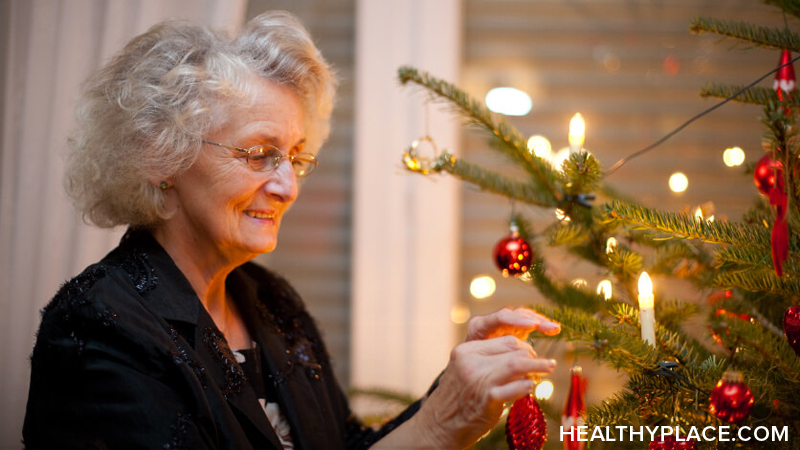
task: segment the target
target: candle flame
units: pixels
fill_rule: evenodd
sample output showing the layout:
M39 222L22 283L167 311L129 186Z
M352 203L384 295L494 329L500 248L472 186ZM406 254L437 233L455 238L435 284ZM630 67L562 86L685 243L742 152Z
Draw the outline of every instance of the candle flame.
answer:
M569 127L569 142L570 146L573 151L579 151L583 146L585 138L585 121L580 113L576 113L571 119Z
M639 278L638 282L639 300L639 304L640 308L652 308L654 302L653 289L653 285L650 277L647 272L642 272Z
M612 296L612 284L610 280L604 278L598 285L597 290L597 294L603 296L607 302Z

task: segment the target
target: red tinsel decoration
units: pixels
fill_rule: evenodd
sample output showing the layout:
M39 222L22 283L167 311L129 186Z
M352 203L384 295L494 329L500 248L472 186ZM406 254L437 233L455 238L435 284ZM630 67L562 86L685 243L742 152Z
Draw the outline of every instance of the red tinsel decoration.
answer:
M778 277L782 276L782 264L788 257L789 234L786 217L788 202L788 198L786 193L781 162L773 160L771 153L766 153L757 163L754 170L754 182L760 193L768 196L770 204L775 208L776 216L771 235L771 249L774 268Z

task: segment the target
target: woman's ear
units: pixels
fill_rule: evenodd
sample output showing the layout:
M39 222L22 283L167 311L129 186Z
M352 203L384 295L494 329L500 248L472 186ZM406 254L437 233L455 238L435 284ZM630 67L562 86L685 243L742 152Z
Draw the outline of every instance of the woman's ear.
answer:
M159 188L160 190L165 191L173 186L173 177L159 174L158 174L148 177L148 181L153 185Z

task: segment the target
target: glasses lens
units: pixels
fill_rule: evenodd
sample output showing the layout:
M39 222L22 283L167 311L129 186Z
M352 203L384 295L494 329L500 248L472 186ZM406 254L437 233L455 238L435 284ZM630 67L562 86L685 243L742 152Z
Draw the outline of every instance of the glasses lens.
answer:
M308 153L302 153L293 156L292 161L293 169L297 177L304 177L311 173L316 166L317 162L316 158L312 154Z
M248 149L248 163L253 170L260 171L271 171L277 168L282 158L282 155L279 149L271 146L262 145Z

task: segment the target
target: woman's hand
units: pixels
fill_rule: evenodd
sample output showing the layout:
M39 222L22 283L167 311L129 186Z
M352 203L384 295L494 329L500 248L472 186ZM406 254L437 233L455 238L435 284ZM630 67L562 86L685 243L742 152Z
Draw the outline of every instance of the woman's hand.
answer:
M504 403L514 401L529 393L535 384L530 377L553 372L556 364L555 360L538 358L534 350L525 340L530 332L539 331L548 335L556 335L560 330L560 325L528 309L519 308L515 310L504 309L493 314L474 318L470 321L467 341L457 346L451 353L449 364L440 379L439 384L414 418L418 420L424 437L432 444L431 448L450 449L462 449L471 445L496 424L504 408Z

